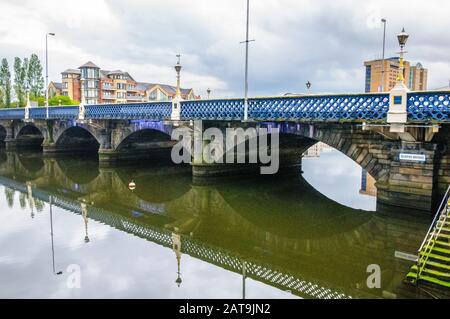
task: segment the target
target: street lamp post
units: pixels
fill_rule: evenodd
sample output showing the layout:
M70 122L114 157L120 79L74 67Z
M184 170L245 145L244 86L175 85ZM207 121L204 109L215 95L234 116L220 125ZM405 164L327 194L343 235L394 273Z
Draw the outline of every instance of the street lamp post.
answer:
M181 98L180 77L180 73L182 68L181 63L181 54L176 55L176 56L178 59L177 63L175 67L175 68L177 75L177 79L176 96L180 98Z
M249 40L249 0L247 0L247 10L246 31L246 39L244 42L240 42L246 44L245 58L245 75L244 94L244 121L248 121L248 70L249 50L249 42L256 41L254 40Z
M55 33L46 33L46 48L45 52L46 66L46 77L45 96L45 100L46 114L46 118L50 117L49 116L49 111L48 92L48 36L55 36Z
M405 53L404 48L409 37L409 34L406 33L404 28L403 27L401 34L400 32L397 36L400 47L400 60L399 71L397 79L397 83L400 84L404 84L404 55Z
M382 58L382 76L380 90L382 92L384 92L385 86L384 88L385 74L385 53L386 35L386 26L387 20L383 18L381 21L383 24L383 39Z

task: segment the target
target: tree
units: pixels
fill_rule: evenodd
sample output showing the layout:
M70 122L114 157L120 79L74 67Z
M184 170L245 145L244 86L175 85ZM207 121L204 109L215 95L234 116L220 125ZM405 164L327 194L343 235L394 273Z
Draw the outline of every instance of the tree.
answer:
M20 58L16 57L14 63L14 71L15 75L14 80L14 88L18 102L18 107L24 107L26 104L26 89L27 83L28 59L24 57L23 62Z
M77 105L78 103L70 98L69 96L54 96L53 98L49 99L49 105L52 106L56 106L60 105L64 106L73 105Z
M0 71L0 106L7 107L8 109L11 105L11 74L9 69L9 65L7 59L3 58L1 62Z
M32 54L29 61L27 73L26 75L28 84L30 85L30 97L39 97L43 95L44 83L44 79L42 73L43 69L40 60L36 54Z

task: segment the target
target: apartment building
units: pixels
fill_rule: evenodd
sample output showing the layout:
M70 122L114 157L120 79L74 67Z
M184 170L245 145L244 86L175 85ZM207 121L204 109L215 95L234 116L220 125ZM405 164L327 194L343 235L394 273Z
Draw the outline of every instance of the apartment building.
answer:
M176 91L176 87L170 85L162 84L138 82L127 72L119 70L110 71L101 69L92 62L89 61L77 69L68 69L62 73L62 94L70 97L74 100L81 101L82 91L87 104L103 104L126 103L133 103L153 101L170 101L174 98ZM200 98L195 95L193 89L182 89L182 98L188 100Z
M399 71L400 62L398 57L394 57L383 60L379 59L380 60L365 61L364 65L366 69L365 82L365 92L380 92L382 87L385 92L394 88ZM420 62L415 65L413 67L409 61L404 61L404 76L406 85L410 90L417 91L423 91L427 90L428 74L428 70L424 68ZM384 65L384 79L383 76L383 63Z

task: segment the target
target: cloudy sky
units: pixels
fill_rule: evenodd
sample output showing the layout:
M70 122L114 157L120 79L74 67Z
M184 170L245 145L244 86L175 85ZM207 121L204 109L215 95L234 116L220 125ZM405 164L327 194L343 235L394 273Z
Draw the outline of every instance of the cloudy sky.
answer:
M0 56L11 60L16 56L25 57L35 52L44 60L45 52L45 32L54 32L58 35L50 40L50 80L61 81L60 72L68 68L76 68L89 59L104 69L120 69L130 72L137 81L175 83L173 67L176 61L175 55L181 52L183 65L182 86L194 88L198 94L204 95L209 86L214 97L243 96L244 55L245 47L239 42L245 39L245 0L120 0L85 0L69 1L47 0L1 0L0 5ZM446 0L365 0L251 0L250 37L256 40L250 44L250 96L256 96L305 91L305 82L312 81L314 92L359 92L364 90L364 73L363 60L381 57L382 29L380 18L388 19L387 40L387 56L394 56L398 50L395 36L404 26L411 36L407 46L408 57L413 63L420 62L429 69L429 88L447 86L450 79L450 43L447 33L450 28L450 2Z

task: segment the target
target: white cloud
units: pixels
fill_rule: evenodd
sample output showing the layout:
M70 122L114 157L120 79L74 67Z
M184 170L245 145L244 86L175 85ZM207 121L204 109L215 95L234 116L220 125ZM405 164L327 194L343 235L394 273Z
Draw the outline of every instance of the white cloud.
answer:
M209 86L215 96L243 95L244 46L238 43L245 39L245 1L239 0L220 1L202 0L183 1L179 0L157 1L130 0L126 2L114 0L63 2L54 0L38 1L17 1L7 0L0 3L1 18L0 23L0 55L11 59L15 56L28 56L33 52L44 58L45 32L55 32L58 36L50 41L50 79L60 80L60 72L67 68L75 68L90 59L103 68L128 70L138 81L175 83L173 67L176 53L181 52L183 56L183 86L193 87L202 95ZM449 76L450 43L442 39L443 31L450 29L448 15L450 4L444 0L421 1L353 0L332 1L292 0L251 1L251 37L257 40L250 45L250 95L270 95L282 92L297 92L305 90L304 83L309 80L317 91L325 92L362 91L364 75L363 60L381 56L382 29L379 18L387 18L387 56L395 55L398 50L395 35L404 26L411 35L408 45L408 58L414 62L422 62L429 70L429 87L446 86Z

